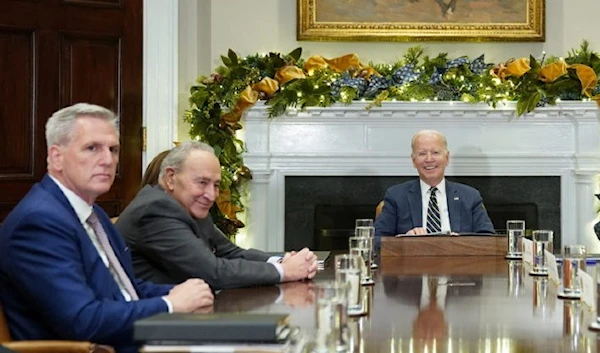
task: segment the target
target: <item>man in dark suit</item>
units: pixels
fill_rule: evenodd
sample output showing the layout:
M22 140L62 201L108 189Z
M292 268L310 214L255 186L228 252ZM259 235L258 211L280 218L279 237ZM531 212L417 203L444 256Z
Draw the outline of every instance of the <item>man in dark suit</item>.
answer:
M118 352L133 352L138 349L133 339L133 325L135 321L161 312L191 312L213 304L213 296L208 285L198 278L175 287L168 285L159 285L137 280L133 275L129 250L103 210L94 203L97 197L109 190L114 180L119 156L119 139L116 127L116 116L108 109L90 104L80 103L58 111L51 116L46 125L48 173L40 183L36 184L7 217L0 232L0 301L4 309L12 337L17 340L43 339L86 340L114 346Z
M306 248L296 253L288 253L282 258L272 257L265 252L253 249L243 249L235 245L214 225L209 212L218 196L221 177L220 163L211 146L200 142L188 141L173 149L162 162L158 185L144 187L121 214L116 224L132 250L133 262L137 277L161 283L179 283L191 277L202 278L215 289L271 284L313 278L317 269L317 257Z
M378 240L380 236L391 236L399 234L422 235L434 232L450 232L457 235L461 233L494 233L493 225L483 205L482 198L477 190L466 185L445 180L445 169L449 162L449 153L445 137L439 131L429 130L423 130L415 134L411 143L412 151L411 156L413 163L419 174L419 179L396 185L388 189L385 195L382 212L376 220L375 225L375 234Z

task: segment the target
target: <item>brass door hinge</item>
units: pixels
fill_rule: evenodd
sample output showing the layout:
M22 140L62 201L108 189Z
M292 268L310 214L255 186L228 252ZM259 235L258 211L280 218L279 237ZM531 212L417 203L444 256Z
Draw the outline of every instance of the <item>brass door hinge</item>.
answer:
M147 151L147 127L143 126L142 129L142 151Z

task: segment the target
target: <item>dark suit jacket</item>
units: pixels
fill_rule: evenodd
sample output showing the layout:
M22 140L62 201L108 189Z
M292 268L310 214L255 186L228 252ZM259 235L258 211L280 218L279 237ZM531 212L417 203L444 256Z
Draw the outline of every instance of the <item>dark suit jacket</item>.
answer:
M137 276L159 283L179 283L189 278L202 278L214 289L229 288L256 285L275 284L280 282L280 274L274 266L266 262L270 255L262 251L251 249L245 250L235 245L221 232L215 227L210 216L205 219L193 219L177 201L159 186L145 186L119 217L116 225L132 250L133 263Z
M134 352L137 348L133 341L133 321L168 310L167 305L160 297L167 294L172 287L135 280L128 249L105 213L98 206L94 208L117 256L127 274L131 279L141 300L129 302L125 300L116 282L103 262L69 202L57 185L46 175L40 183L36 184L6 219L0 233L0 299L7 318L11 334L15 340L47 339L87 340L113 346L121 352Z
M375 225L375 237L403 234L416 227L423 227L422 216L422 197L419 179L417 179L390 187L385 194L383 210L376 220ZM478 191L470 186L446 180L446 192L451 231L458 233L494 233L494 227L483 205L482 199Z

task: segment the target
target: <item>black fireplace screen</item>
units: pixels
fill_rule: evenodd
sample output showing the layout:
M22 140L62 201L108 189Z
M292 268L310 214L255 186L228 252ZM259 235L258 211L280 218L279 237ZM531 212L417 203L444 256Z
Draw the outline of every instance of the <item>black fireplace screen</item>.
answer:
M375 218L375 208L390 186L416 178L412 176L392 177L384 176L287 176L285 180L285 249L289 251L309 247L316 250L347 249L347 238L352 234L355 218ZM487 210L497 231L502 232L507 219L525 219L527 229L549 229L555 232L554 245L557 250L561 247L560 193L560 176L488 176L466 177L447 177L451 180L476 187L482 195Z

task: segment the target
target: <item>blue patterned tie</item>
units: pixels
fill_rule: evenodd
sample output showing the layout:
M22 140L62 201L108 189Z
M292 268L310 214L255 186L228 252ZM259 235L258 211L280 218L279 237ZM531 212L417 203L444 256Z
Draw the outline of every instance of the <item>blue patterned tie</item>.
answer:
M441 221L439 209L436 196L436 191L439 190L435 187L430 187L430 197L428 205L427 216L427 233L437 233L441 232Z

